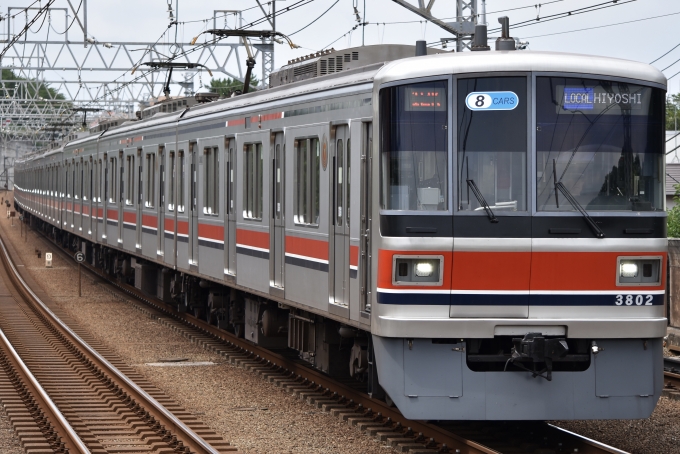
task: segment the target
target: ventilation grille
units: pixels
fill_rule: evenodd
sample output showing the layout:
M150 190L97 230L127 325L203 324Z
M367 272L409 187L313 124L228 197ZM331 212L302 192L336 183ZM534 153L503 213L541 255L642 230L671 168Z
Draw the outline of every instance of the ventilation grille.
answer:
M327 73L327 61L325 60L320 60L320 75L326 75Z
M294 72L293 75L296 76L300 76L309 74L311 77L315 77L317 72L317 68L316 63L311 63L305 65L299 66L294 68Z
M352 59L352 60L356 60L355 61L359 59L359 53L355 51L351 53Z

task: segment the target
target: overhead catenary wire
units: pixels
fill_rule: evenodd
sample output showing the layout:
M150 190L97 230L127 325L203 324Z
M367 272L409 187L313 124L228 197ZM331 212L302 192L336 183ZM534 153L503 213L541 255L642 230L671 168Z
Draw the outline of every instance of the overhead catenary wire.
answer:
M643 21L667 17L680 14L680 12L673 13L660 15L644 18L604 25L585 28L552 33L546 34L523 37L523 39L537 38L542 37L550 36L573 33L615 26L633 23L637 23ZM651 64L658 60L658 59L651 62ZM680 46L679 43L676 47Z
M336 0L330 7L319 16L311 22L305 26L298 30L292 33L287 35L287 36L291 36L296 34L304 30L313 24L320 19L327 13L336 5L338 4L340 0Z
M609 1L571 10L536 18L523 21L513 24L512 28L514 29L527 27L555 20L562 19L574 16L601 10L634 2L638 0L609 0ZM489 33L499 32L502 28L498 27L489 30ZM441 41L433 41L427 45L441 45Z
M201 50L220 41L222 38L218 37L209 40L203 43L199 44L168 59L169 62ZM121 83L115 88L109 91L108 94L112 94L120 91L124 89L129 85L138 81L154 72L154 70L140 71L139 75L126 82ZM311 3L315 0L300 0L295 3L281 10L277 11L277 17L281 15ZM263 17L241 27L238 29L246 29L267 21L271 14L268 14ZM103 99L106 95L102 95L91 100L83 105L85 107L91 105ZM126 76L127 72L112 81L112 83L116 83L122 78ZM71 112L65 119L72 118L76 112ZM166 30L157 42L165 35Z
M49 0L47 4L43 7L41 7L34 17L29 21L26 24L19 33L14 36L8 43L4 49L0 53L0 60L4 56L9 49L21 38L40 17L45 14L48 9L56 0ZM24 9L27 14L28 8ZM15 15L11 17L15 17ZM44 17L43 22L44 24Z

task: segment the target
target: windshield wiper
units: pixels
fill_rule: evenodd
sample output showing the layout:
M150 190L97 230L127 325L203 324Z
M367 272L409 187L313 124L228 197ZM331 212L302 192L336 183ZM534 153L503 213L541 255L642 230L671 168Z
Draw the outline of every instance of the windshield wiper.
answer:
M492 211L489 205L483 196L473 179L467 179L467 184L474 194L478 201L483 207L486 212L490 222L495 223L499 223L497 218Z
M556 206L559 210L558 189L562 193L570 204L581 213L584 218L597 238L601 239L605 237L604 233L596 223L579 203L576 199L564 185L561 181L556 181L556 163L553 159L553 176L555 191Z

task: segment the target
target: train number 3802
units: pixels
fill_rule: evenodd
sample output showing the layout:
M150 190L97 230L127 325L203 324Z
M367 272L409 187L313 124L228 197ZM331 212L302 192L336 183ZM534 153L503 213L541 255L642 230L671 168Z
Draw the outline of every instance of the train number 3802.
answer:
M615 304L618 306L624 305L629 306L635 305L639 306L643 305L647 306L649 305L653 305L653 295L640 295L642 294L634 295L622 295L620 294L616 296Z

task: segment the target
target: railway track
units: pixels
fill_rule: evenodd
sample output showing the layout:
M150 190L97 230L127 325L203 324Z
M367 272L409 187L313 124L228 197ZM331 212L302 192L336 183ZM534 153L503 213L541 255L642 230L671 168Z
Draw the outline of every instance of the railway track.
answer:
M144 380L138 374L76 328L66 315L48 307L19 273L4 242L0 238L0 324L3 356L0 360L0 397L27 452L98 453L119 452L180 453L215 454L236 450L202 423Z
M539 422L507 423L470 422L451 424L408 420L395 408L378 399L374 399L355 387L333 379L281 351L271 351L252 344L187 313L178 311L172 306L142 292L133 286L112 279L101 270L85 265L86 269L112 287L111 291L122 291L143 304L132 303L136 309L201 346L224 357L229 362L256 373L266 380L289 391L308 403L328 412L390 445L399 452L408 452L412 454L447 453L465 454L530 453L542 454L575 452L592 454L611 453L621 454L625 452L546 423ZM65 257L72 259L71 255L47 237L43 237Z
M680 359L671 357L665 357L664 360L664 380L665 388L671 390L675 391L680 392Z

